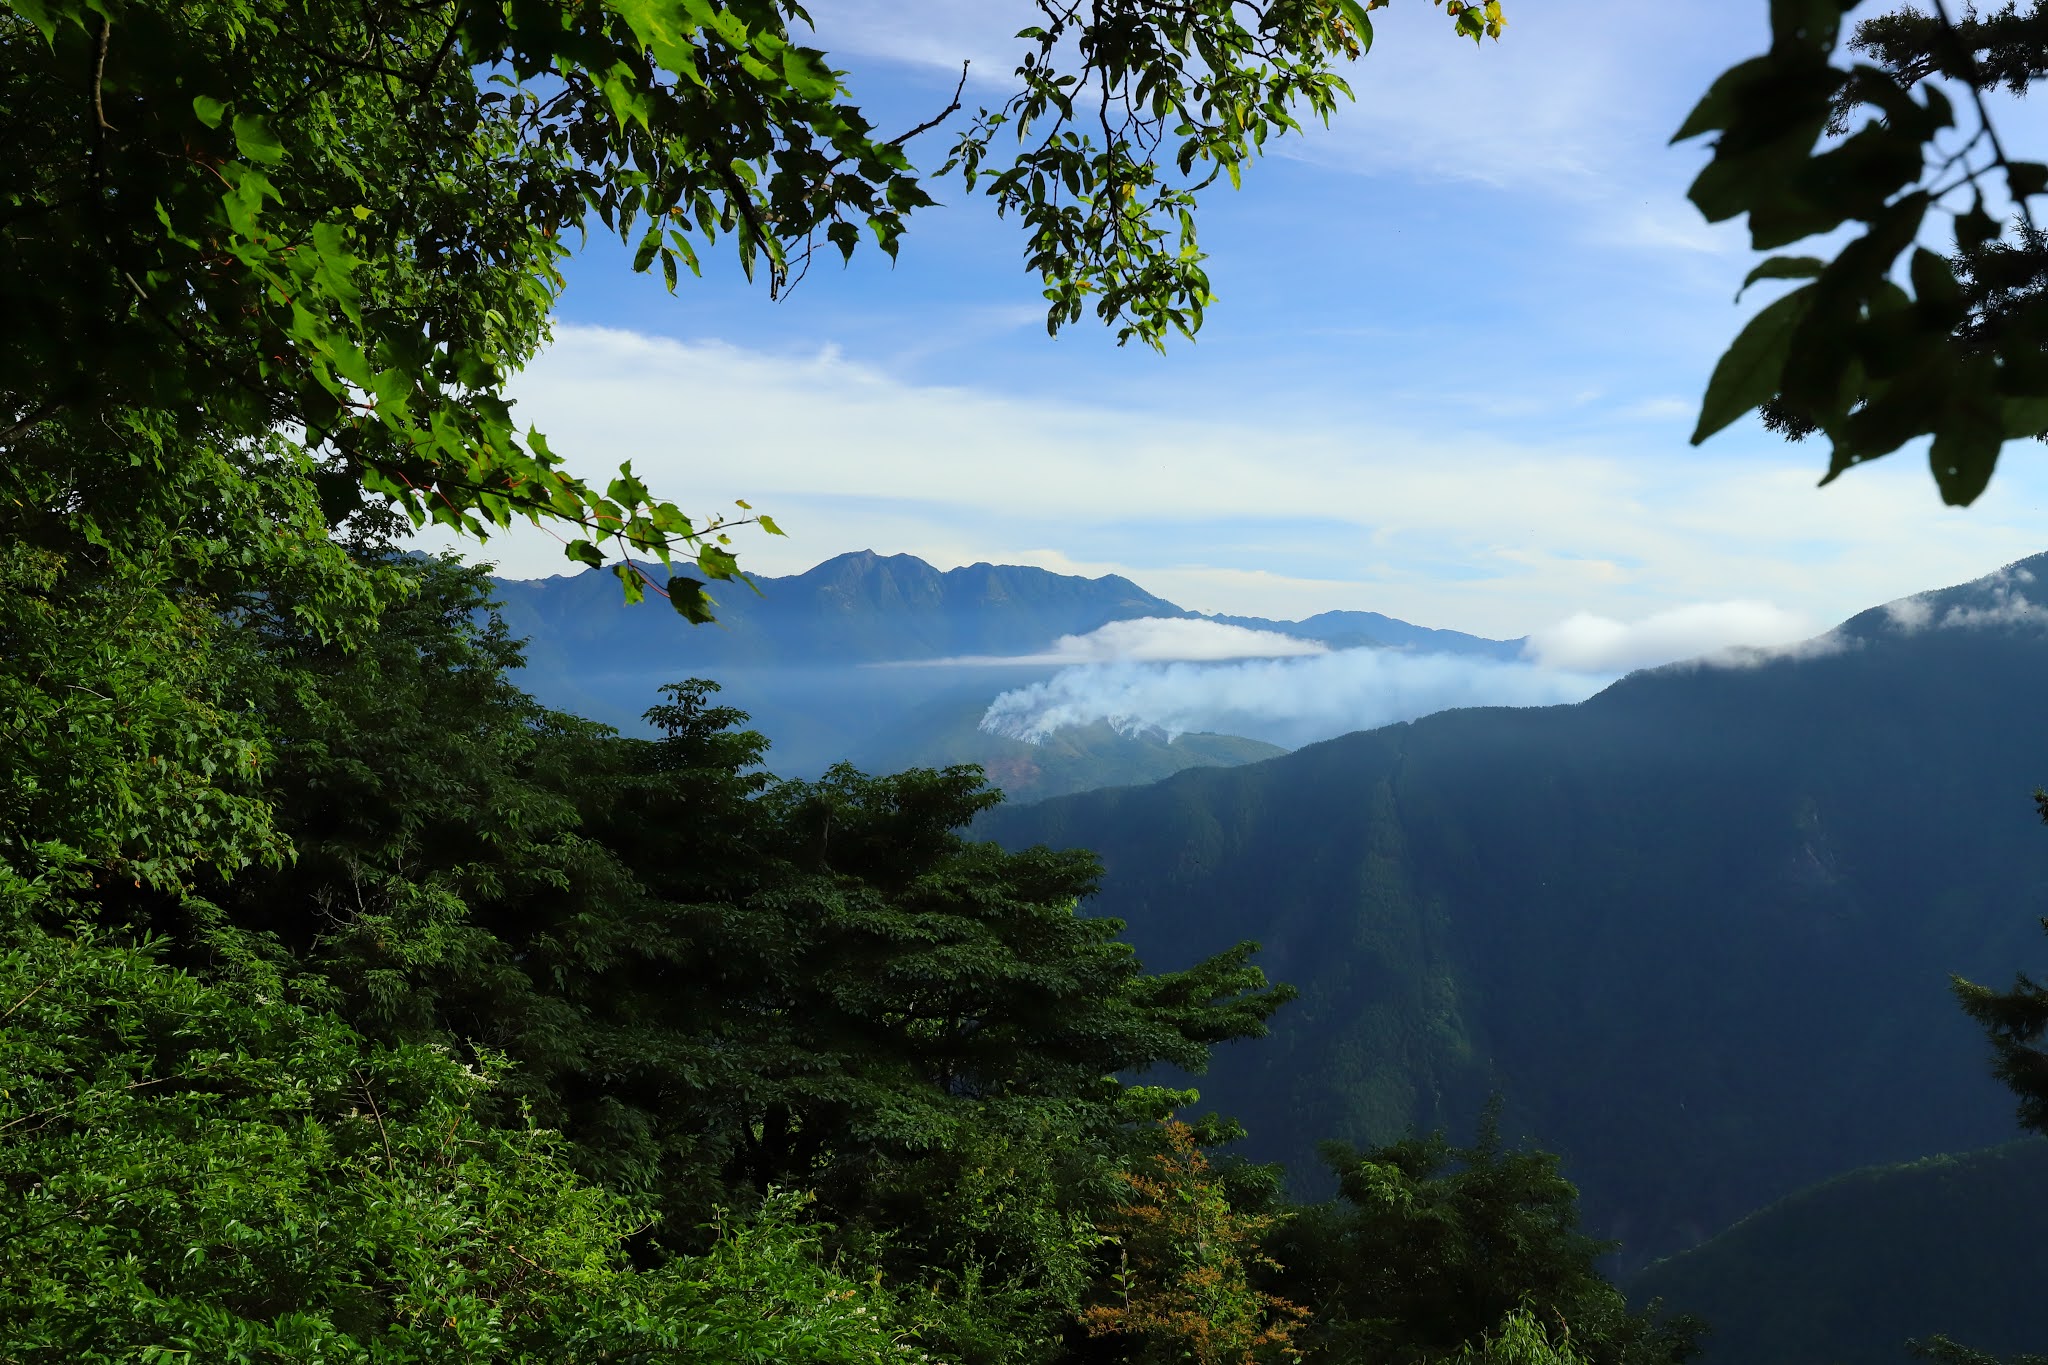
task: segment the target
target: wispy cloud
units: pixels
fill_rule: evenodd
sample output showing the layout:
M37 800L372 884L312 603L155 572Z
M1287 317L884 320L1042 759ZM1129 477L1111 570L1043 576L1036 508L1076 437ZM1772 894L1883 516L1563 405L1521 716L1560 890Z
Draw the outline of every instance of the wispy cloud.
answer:
M1931 628L1957 629L2048 626L2048 605L2031 600L2026 590L2037 581L2034 572L2016 563L1985 577L1979 601L1953 601L1942 610L1939 594L1932 591L1915 594L1884 604L1885 615L1895 629L1908 634Z
M1764 602L1736 601L1687 605L1658 612L1630 623L1588 612L1579 612L1552 626L1532 632L1524 649L1529 658L1543 667L1585 672L1616 673L1739 648L1762 649L1790 645L1815 635L1814 623L1803 615Z
M1325 644L1279 633L1196 619L1148 617L1111 622L1089 633L1062 635L1047 651L1023 656L966 656L927 661L932 665L1012 665L1201 662L1305 656L1329 652Z
M1285 617L1346 606L1506 639L1572 608L1626 622L1693 601L1763 600L1822 623L1936 583L1961 581L2040 549L2041 479L2018 463L1970 510L1940 508L1922 470L1903 456L1814 491L1813 451L1773 447L1693 452L1633 425L1600 441L1533 426L1517 440L1385 415L1264 409L1248 396L1227 416L905 382L825 349L785 355L714 343L682 343L617 330L571 327L514 384L521 419L534 421L582 474L603 481L622 457L652 486L705 515L744 497L774 512L790 539L742 538L742 562L765 573L798 572L838 552L868 548L914 552L944 566L981 560L1046 562L1047 546L1096 572L1118 572L1186 607ZM486 548L514 577L565 571L558 543L521 528Z

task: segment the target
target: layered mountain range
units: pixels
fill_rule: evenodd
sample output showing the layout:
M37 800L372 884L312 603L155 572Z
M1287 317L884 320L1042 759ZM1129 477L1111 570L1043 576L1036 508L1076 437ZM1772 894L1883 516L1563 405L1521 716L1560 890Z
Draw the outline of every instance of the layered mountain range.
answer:
M1994 1148L2014 1135L2011 1098L1988 1077L1982 1039L1952 1002L1949 973L2000 983L2040 959L2048 843L2028 796L2048 778L2048 734L2033 712L2048 639L2048 556L1865 612L1806 645L1637 672L1577 706L1452 710L1286 752L1242 737L1071 726L1031 745L978 728L993 693L1048 677L1053 642L1124 620L1197 617L1131 582L984 564L943 573L909 556L860 554L721 594L722 625L692 630L661 609L625 609L609 573L498 585L509 625L530 640L527 686L550 702L631 727L661 681L709 675L776 740L775 769L799 776L844 757L875 769L977 761L1016 796L1072 795L991 811L981 830L1009 845L1087 846L1103 856L1107 876L1085 912L1119 917L1149 966L1168 970L1252 938L1270 975L1302 990L1265 1041L1228 1048L1200 1083L1207 1103L1248 1122L1247 1155L1286 1162L1300 1192L1316 1192L1320 1139L1370 1143L1441 1125L1463 1138L1490 1096L1501 1097L1509 1134L1560 1152L1594 1232L1617 1239L1638 1291L1722 1323L1707 1364L1803 1360L1821 1348L1857 1364L1896 1358L1901 1336L1939 1330L2001 1349L2027 1345L2041 1249L2014 1205L2047 1171L2039 1144ZM1435 631L1364 611L1291 621L1200 618L1352 648L1515 659L1521 644Z
M1867 611L1800 649L1638 672L1578 706L1453 711L1337 739L1244 767L1187 771L1149 786L1089 792L989 814L985 829L1007 845L1088 846L1108 869L1090 912L1122 918L1147 965L1172 969L1248 938L1262 942L1265 969L1302 990L1266 1042L1229 1049L1201 1085L1207 1101L1250 1124L1250 1154L1314 1172L1319 1138L1369 1142L1440 1124L1459 1129L1493 1092L1504 1096L1509 1127L1562 1154L1594 1230L1622 1241L1630 1264L1689 1247L1762 1206L1850 1168L1993 1144L2014 1135L2011 1099L1988 1077L1983 1040L1950 998L1949 973L2000 983L2040 957L2039 917L2048 900L2048 843L2029 794L2048 778L2048 735L2036 708L2048 660L2048 612L2028 598L2048 555L1976 582Z
M550 704L636 731L660 684L691 676L712 677L776 744L770 763L783 776L809 776L842 759L872 769L978 761L1016 799L1149 780L1191 767L1244 762L1285 752L1279 746L1240 736L1160 733L1102 723L1068 730L1037 744L981 731L978 722L998 692L1044 680L1058 670L1043 657L1062 637L1086 635L1114 622L1146 618L1211 620L1343 648L1377 648L1505 659L1519 656L1521 644L1420 627L1368 611L1329 612L1301 621L1202 616L1156 596L1120 576L1085 578L1030 567L978 564L942 572L914 556L862 552L838 556L802 574L715 586L720 620L711 627L692 627L656 602L628 608L610 571L496 583L502 614L514 634L528 639L524 686Z

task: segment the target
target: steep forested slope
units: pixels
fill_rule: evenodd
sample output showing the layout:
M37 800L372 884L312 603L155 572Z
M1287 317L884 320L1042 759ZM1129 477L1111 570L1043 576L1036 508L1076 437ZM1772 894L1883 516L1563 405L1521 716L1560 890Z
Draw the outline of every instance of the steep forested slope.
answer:
M1700 1314L1713 1324L1702 1365L1806 1365L1823 1360L1848 1365L1906 1365L1905 1340L1943 1334L1996 1354L2037 1351L2048 1345L2048 1314L2043 1314L2043 1286L2048 1284L2048 1242L2041 1237L2041 1210L2048 1205L2048 1143L2035 1139L1962 1155L1857 1171L1788 1197L1694 1249L1648 1268L1631 1286L1633 1297Z
M2011 1134L2011 1101L1986 1074L1981 1038L1946 990L1949 971L1997 981L2039 955L2048 850L2027 794L2048 777L2048 732L2038 723L2038 681L2048 667L2048 618L2025 598L2040 558L1974 584L1862 614L1808 650L1733 666L1676 666L1631 676L1577 707L1455 711L1325 743L1247 768L1188 772L1150 787L1090 793L991 814L983 827L1008 844L1086 845L1102 853L1108 876L1092 910L1124 918L1145 957L1166 966L1249 936L1264 942L1267 971L1303 991L1257 1054L1226 1054L1203 1088L1211 1101L1250 1120L1259 1152L1310 1171L1315 1138L1381 1139L1414 1124L1459 1123L1491 1088L1507 1095L1509 1122L1559 1152L1584 1191L1589 1224L1640 1257L1683 1249L1767 1202L1852 1167L1995 1143Z

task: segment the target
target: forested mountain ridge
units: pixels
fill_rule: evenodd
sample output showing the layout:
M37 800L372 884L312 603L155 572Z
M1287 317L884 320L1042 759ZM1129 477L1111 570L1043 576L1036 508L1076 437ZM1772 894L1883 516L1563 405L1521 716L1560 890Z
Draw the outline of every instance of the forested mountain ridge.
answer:
M670 612L628 608L609 571L492 583L499 611L513 634L527 640L521 684L546 703L639 733L646 697L658 686L689 676L714 676L776 743L769 761L782 776L813 776L841 759L878 769L963 762L980 762L1011 797L1026 800L1098 786L1149 781L1189 767L1271 756L1279 747L1232 735L1178 737L1086 726L1037 745L979 731L976 723L999 692L1049 678L1060 666L1044 657L1060 638L1136 618L1204 619L1322 641L1336 648L1376 647L1514 657L1521 644L1435 630L1368 612L1329 612L1298 622L1245 617L1201 617L1118 576L1083 578L1027 566L978 564L942 572L914 556L859 552L837 556L797 576L757 578L758 594L734 582L716 589L720 621L694 628ZM959 659L1015 659L1012 663L947 663Z
M2040 1210L2048 1204L2048 1142L2034 1137L1979 1151L1851 1172L1787 1197L1689 1251L1650 1266L1630 1284L1631 1297L1703 1315L1714 1326L1703 1351L1704 1365L1804 1365L1823 1359L1846 1365L1899 1365L1907 1339L1965 1332L1972 1348L2002 1354L2032 1350L2041 1346L2041 1288L2048 1280L2048 1243L2040 1236Z
M758 594L735 582L716 590L721 623L699 630L676 618L632 610L620 601L615 577L601 569L535 580L496 580L496 593L512 630L531 637L530 669L604 650L619 662L674 661L692 666L890 662L967 655L1027 654L1045 648L1062 634L1085 633L1113 620L1187 614L1120 577L1083 578L1030 567L981 564L942 572L912 555L863 551L837 556L795 576L757 578Z
M1326 612L1297 622L1235 616L1202 617L1113 574L1090 579L1027 566L979 563L942 572L915 556L861 551L835 556L798 575L756 578L757 593L735 582L716 589L721 624L704 631L625 607L610 571L593 570L541 579L495 579L502 614L515 633L530 637L529 670L591 666L590 650L602 651L612 664L670 662L696 667L876 663L968 656L1024 656L1047 650L1062 635L1085 634L1111 622L1144 617L1201 618L1346 646L1369 644L1434 652L1471 652L1514 658L1521 644L1416 626L1372 612Z
M2048 775L2048 738L2029 722L2048 652L2048 617L2026 597L2040 556L1976 582L1867 611L1799 650L1638 672L1578 706L1455 711L1334 740L1244 768L1188 772L1146 788L1093 792L989 814L982 828L1007 844L1088 845L1108 869L1092 910L1123 918L1141 952L1165 965L1249 935L1262 941L1269 972L1303 991L1259 1054L1223 1057L1204 1096L1251 1123L1257 1154L1309 1169L1309 1133L1375 1140L1464 1116L1492 1089L1506 1094L1508 1123L1562 1154L1594 1229L1641 1258L1678 1250L1791 1191L1853 1167L1990 1144L2011 1134L2010 1100L1984 1072L1981 1038L1949 997L1948 973L1996 980L2036 955L2048 855L2027 794Z

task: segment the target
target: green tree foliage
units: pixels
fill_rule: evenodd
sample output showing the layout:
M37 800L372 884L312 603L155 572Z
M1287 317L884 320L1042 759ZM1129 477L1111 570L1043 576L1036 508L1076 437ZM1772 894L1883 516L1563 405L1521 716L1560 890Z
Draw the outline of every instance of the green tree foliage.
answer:
M1258 1034L1290 992L1267 986L1245 944L1182 973L1147 975L1111 921L1075 912L1098 872L1087 854L1006 853L957 832L997 799L973 768L872 777L842 767L816 783L776 782L760 767L768 745L703 681L675 685L649 715L664 737L636 741L538 707L504 676L519 654L489 606L484 574L443 559L385 561L390 593L374 634L347 650L298 625L288 596L253 606L245 624L264 644L247 671L275 751L265 792L298 856L289 866L248 870L214 892L232 920L333 984L342 1013L375 1039L503 1054L515 1064L480 1108L499 1123L531 1118L568 1136L571 1161L586 1175L650 1201L667 1216L655 1237L671 1250L698 1250L689 1230L713 1203L749 1204L777 1186L815 1191L839 1238L903 1283L926 1285L955 1339L980 1333L1003 1353L1053 1341L1093 1275L1091 1218L1111 1203L1149 1101L1115 1078L1161 1064L1200 1072L1213 1045ZM121 888L106 896L108 911L189 941L193 924L176 897Z
M2048 988L2020 972L2009 990L2000 991L1956 977L1952 986L1966 1013L1983 1028L1994 1049L1994 1073L2012 1090L2019 1101L2018 1119L2022 1127L2048 1135L2048 1051L2042 1044L2048 1037ZM2048 823L2048 791L2037 791L2034 800L2044 823ZM2042 928L2048 932L2048 918L2042 919Z
M1573 1345L1568 1330L1553 1330L1538 1319L1535 1313L1527 1308L1518 1308L1504 1318L1498 1329L1463 1347L1453 1359L1456 1365L1583 1365L1584 1358Z
M86 534L147 537L147 529L79 493L107 479L241 485L248 476L198 456L289 429L303 433L311 483L331 520L371 497L480 535L519 516L568 524L570 557L598 565L606 540L663 559L683 548L711 579L736 572L723 528L758 516L690 517L623 468L603 489L567 474L542 437L513 423L503 385L545 339L569 238L595 228L632 244L636 269L660 269L670 288L721 237L779 293L822 246L850 257L865 234L893 256L910 214L932 203L903 147L923 127L884 137L848 99L843 74L797 35L810 18L795 0L620 0L562 5L238 0L200 7L100 0L11 0L0 12L0 136L36 151L0 169L0 305L19 325L0 344L0 446L15 477L48 486L29 504ZM1046 0L1044 26L1025 31L1017 97L974 122L950 162L1024 222L1057 328L1090 298L1126 340L1193 331L1208 297L1192 215L1198 190L1298 126L1295 107L1325 118L1346 88L1335 64L1364 50L1371 24L1359 0L1119 4L1077 14ZM698 580L684 579L668 595L693 620L710 610ZM1453 6L1459 26L1498 29L1498 8ZM1002 127L1021 139L1014 160L993 148Z
M1236 1210L1188 1124L1170 1119L1162 1123L1163 1148L1142 1169L1123 1172L1127 1196L1102 1223L1103 1232L1115 1245L1119 1261L1104 1300L1081 1316L1089 1335L1123 1335L1142 1341L1142 1361L1194 1360L1198 1365L1251 1365L1259 1361L1300 1359L1291 1339L1306 1315L1298 1306L1252 1285L1253 1268L1280 1268L1260 1249L1260 1239L1282 1218Z
M1575 1188L1558 1173L1555 1156L1503 1147L1490 1114L1473 1146L1455 1149L1440 1133L1366 1150L1328 1143L1324 1153L1340 1184L1336 1200L1303 1210L1279 1229L1268 1246L1282 1267L1272 1285L1312 1314L1303 1339L1313 1358L1338 1362L1394 1362L1547 1360L1545 1352L1602 1365L1684 1361L1694 1355L1701 1324L1686 1318L1659 1323L1652 1313L1635 1313L1597 1270L1597 1259L1613 1248L1578 1230Z
M912 1359L899 1309L879 1288L847 1278L821 1259L792 1199L771 1199L756 1218L721 1223L707 1256L634 1271L626 1251L646 1220L621 1199L576 1177L557 1137L527 1125L480 1122L478 1101L503 1079L502 1063L462 1066L439 1048L371 1045L331 1015L300 1003L301 987L240 950L231 930L210 934L217 968L205 981L65 915L64 901L12 878L0 890L8 942L0 954L0 1359L10 1362L145 1361L547 1362L784 1360L869 1365Z
M1838 0L1772 0L1772 48L1723 74L1678 131L1676 141L1716 132L1712 159L1692 186L1691 198L1711 222L1747 215L1753 246L1770 251L1848 226L1859 230L1831 258L1778 255L1757 266L1746 281L1802 280L1750 320L1714 370L1693 440L1697 443L1762 404L1771 425L1794 436L1821 431L1833 445L1826 479L1931 434L1931 467L1945 502L1967 505L1987 486L2005 440L2048 435L2048 300L2039 287L2047 257L2029 204L2048 189L2048 165L2011 156L1991 120L1982 96L2000 86L2021 93L2048 67L2040 4L2013 5L1954 21L1943 3L1866 20L1855 28L1847 50L1873 60L1835 64L1848 4ZM1917 246L1932 215L1952 219L1953 253ZM1961 120L1944 85L1971 101Z
M1912 1354L1918 1358L1934 1362L1938 1365L2048 1365L2048 1356L2032 1353L2022 1353L2008 1357L2000 1357L1962 1345L1940 1335L1915 1341L1911 1345Z

